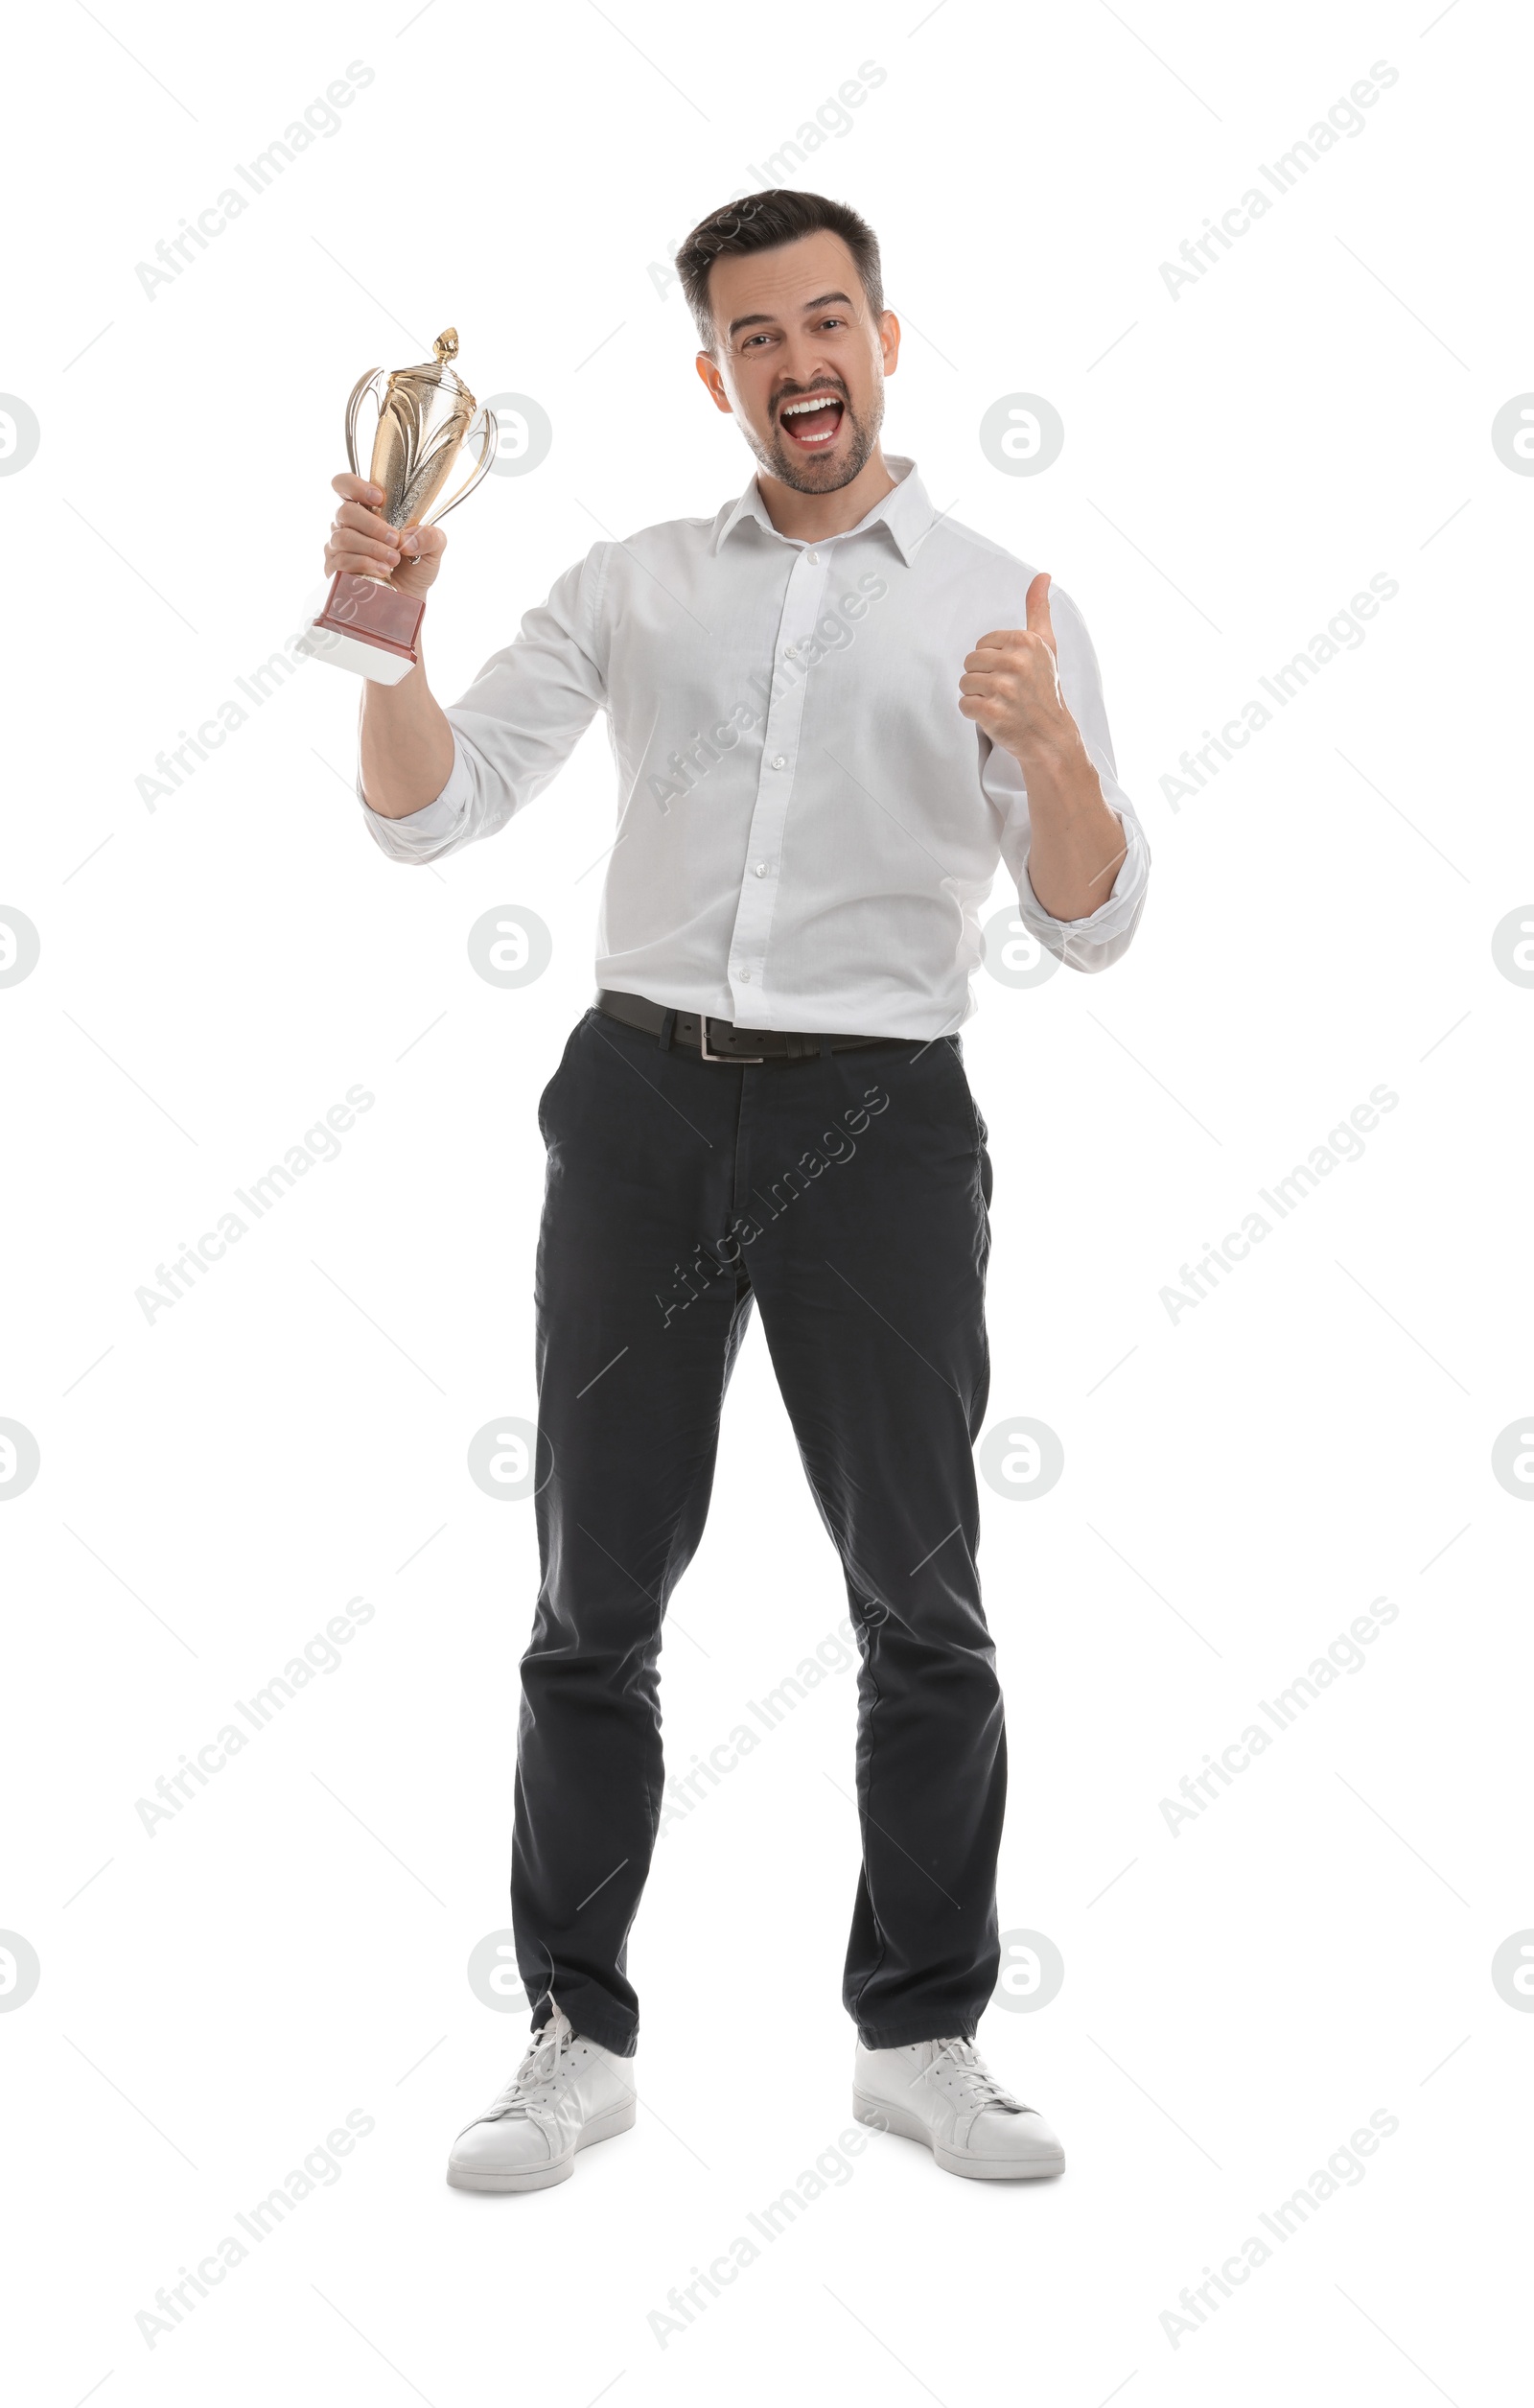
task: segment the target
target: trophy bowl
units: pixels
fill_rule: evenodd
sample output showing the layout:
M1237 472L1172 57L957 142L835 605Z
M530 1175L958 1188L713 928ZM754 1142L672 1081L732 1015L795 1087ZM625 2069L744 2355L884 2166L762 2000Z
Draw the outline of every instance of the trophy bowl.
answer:
M360 476L357 424L363 402L371 397L378 412L367 476L385 497L378 511L402 535L412 527L436 525L478 485L494 461L499 442L499 425L491 409L479 406L450 363L459 351L456 329L450 327L436 338L433 361L386 373L378 366L360 376L349 396L345 416L346 451L352 473ZM300 650L377 683L397 684L418 662L417 643L425 598L398 591L382 569L357 573L337 572L307 621ZM460 450L476 442L478 456L466 478L440 506L432 507L448 481Z

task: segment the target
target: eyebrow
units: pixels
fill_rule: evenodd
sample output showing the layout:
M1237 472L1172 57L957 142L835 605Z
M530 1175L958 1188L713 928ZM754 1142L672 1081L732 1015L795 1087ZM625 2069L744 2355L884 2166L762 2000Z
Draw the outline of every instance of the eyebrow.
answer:
M755 313L738 317L731 322L727 330L730 337L742 328L750 325L774 323L777 319L773 314ZM819 295L802 305L802 313L807 313L832 302L840 302L851 307L849 296L839 291Z

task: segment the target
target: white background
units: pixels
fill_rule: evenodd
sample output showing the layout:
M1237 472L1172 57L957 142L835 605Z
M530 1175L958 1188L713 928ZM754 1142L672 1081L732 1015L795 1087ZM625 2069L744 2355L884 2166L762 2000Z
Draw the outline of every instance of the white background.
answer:
M36 1995L0 2022L17 2402L779 2398L1198 2402L1510 2397L1534 2024L1493 1988L1493 1951L1534 1921L1528 1864L1528 1516L1491 1473L1493 1440L1529 1406L1525 1108L1531 992L1497 970L1491 931L1534 893L1523 754L1530 484L1493 453L1493 414L1533 382L1526 303L1528 25L1512 7L987 5L732 12L700 5L177 8L68 2L12 32L3 387L36 413L37 456L1 482L7 746L0 902L38 927L38 967L0 994L8 1207L0 1414L34 1433L42 1468L4 1508L4 1926L38 1952ZM848 199L874 222L906 341L885 423L940 504L1059 576L1095 636L1120 762L1155 854L1148 912L1123 963L1020 993L984 975L965 1052L993 1148L992 1409L1058 1431L1066 1472L1045 1498L985 1498L983 1571L1009 1698L1012 1771L1000 1917L1061 1950L1065 1985L1039 2013L988 2012L981 2045L1067 2144L1059 2184L970 2186L886 2138L663 2349L648 2319L848 2127L852 2037L838 1993L855 1871L851 1674L834 1677L662 1844L631 1954L643 2003L639 2125L547 2194L484 2199L445 2186L448 2143L513 2069L525 2025L472 1994L469 1951L505 1924L516 1680L538 1576L532 1512L471 1485L465 1448L489 1418L532 1414L531 1274L543 1162L533 1106L585 1004L613 776L600 726L525 819L432 871L385 862L350 794L357 689L310 664L151 811L135 783L292 633L318 566L348 387L457 322L470 385L538 398L554 442L535 473L491 479L456 517L430 620L434 684L451 698L590 543L738 493L752 462L696 382L686 305L652 268L869 60L885 80L789 180ZM711 1520L663 1658L667 1748L683 1768L837 1625L845 1597L755 1330L731 1391ZM377 1608L341 1661L151 1838L134 1807L358 1593ZM1401 1609L1367 1657L1175 1838L1159 1806L1382 1594ZM1382 571L1400 595L1240 757L1174 811L1160 780ZM175 1307L147 1321L134 1293L358 1083L375 1107ZM355 2108L376 2120L341 2171L151 2350L134 2321ZM1215 1294L1173 1321L1159 1294L1381 1083L1400 1105ZM374 71L339 124L151 299L134 271L357 59ZM1161 2315L1382 2108L1400 2129L1237 2294L1173 2348ZM1382 59L1399 79L1270 214L1174 300L1158 270ZM1053 400L1067 441L1047 474L1003 476L980 453L982 412L1017 389ZM465 933L492 906L533 909L554 933L547 973L511 992L475 974Z

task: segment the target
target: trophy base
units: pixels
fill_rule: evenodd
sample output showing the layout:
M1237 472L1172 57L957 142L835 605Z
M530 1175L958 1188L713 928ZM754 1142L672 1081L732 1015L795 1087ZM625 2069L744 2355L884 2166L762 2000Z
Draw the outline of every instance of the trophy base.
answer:
M299 649L310 656L378 683L392 685L401 681L419 661L416 643L425 607L424 598L405 595L378 579L338 572L326 589L320 608L309 617Z

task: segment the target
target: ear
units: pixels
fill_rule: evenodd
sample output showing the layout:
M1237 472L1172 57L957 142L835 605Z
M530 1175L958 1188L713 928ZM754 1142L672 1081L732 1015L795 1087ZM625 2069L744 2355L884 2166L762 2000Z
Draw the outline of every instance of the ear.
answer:
M899 322L894 312L884 311L876 321L880 341L883 369L886 376L894 373L897 366L901 333Z
M727 414L734 414L721 374L711 355L704 350L696 355L695 363L697 372L709 390L718 409Z

